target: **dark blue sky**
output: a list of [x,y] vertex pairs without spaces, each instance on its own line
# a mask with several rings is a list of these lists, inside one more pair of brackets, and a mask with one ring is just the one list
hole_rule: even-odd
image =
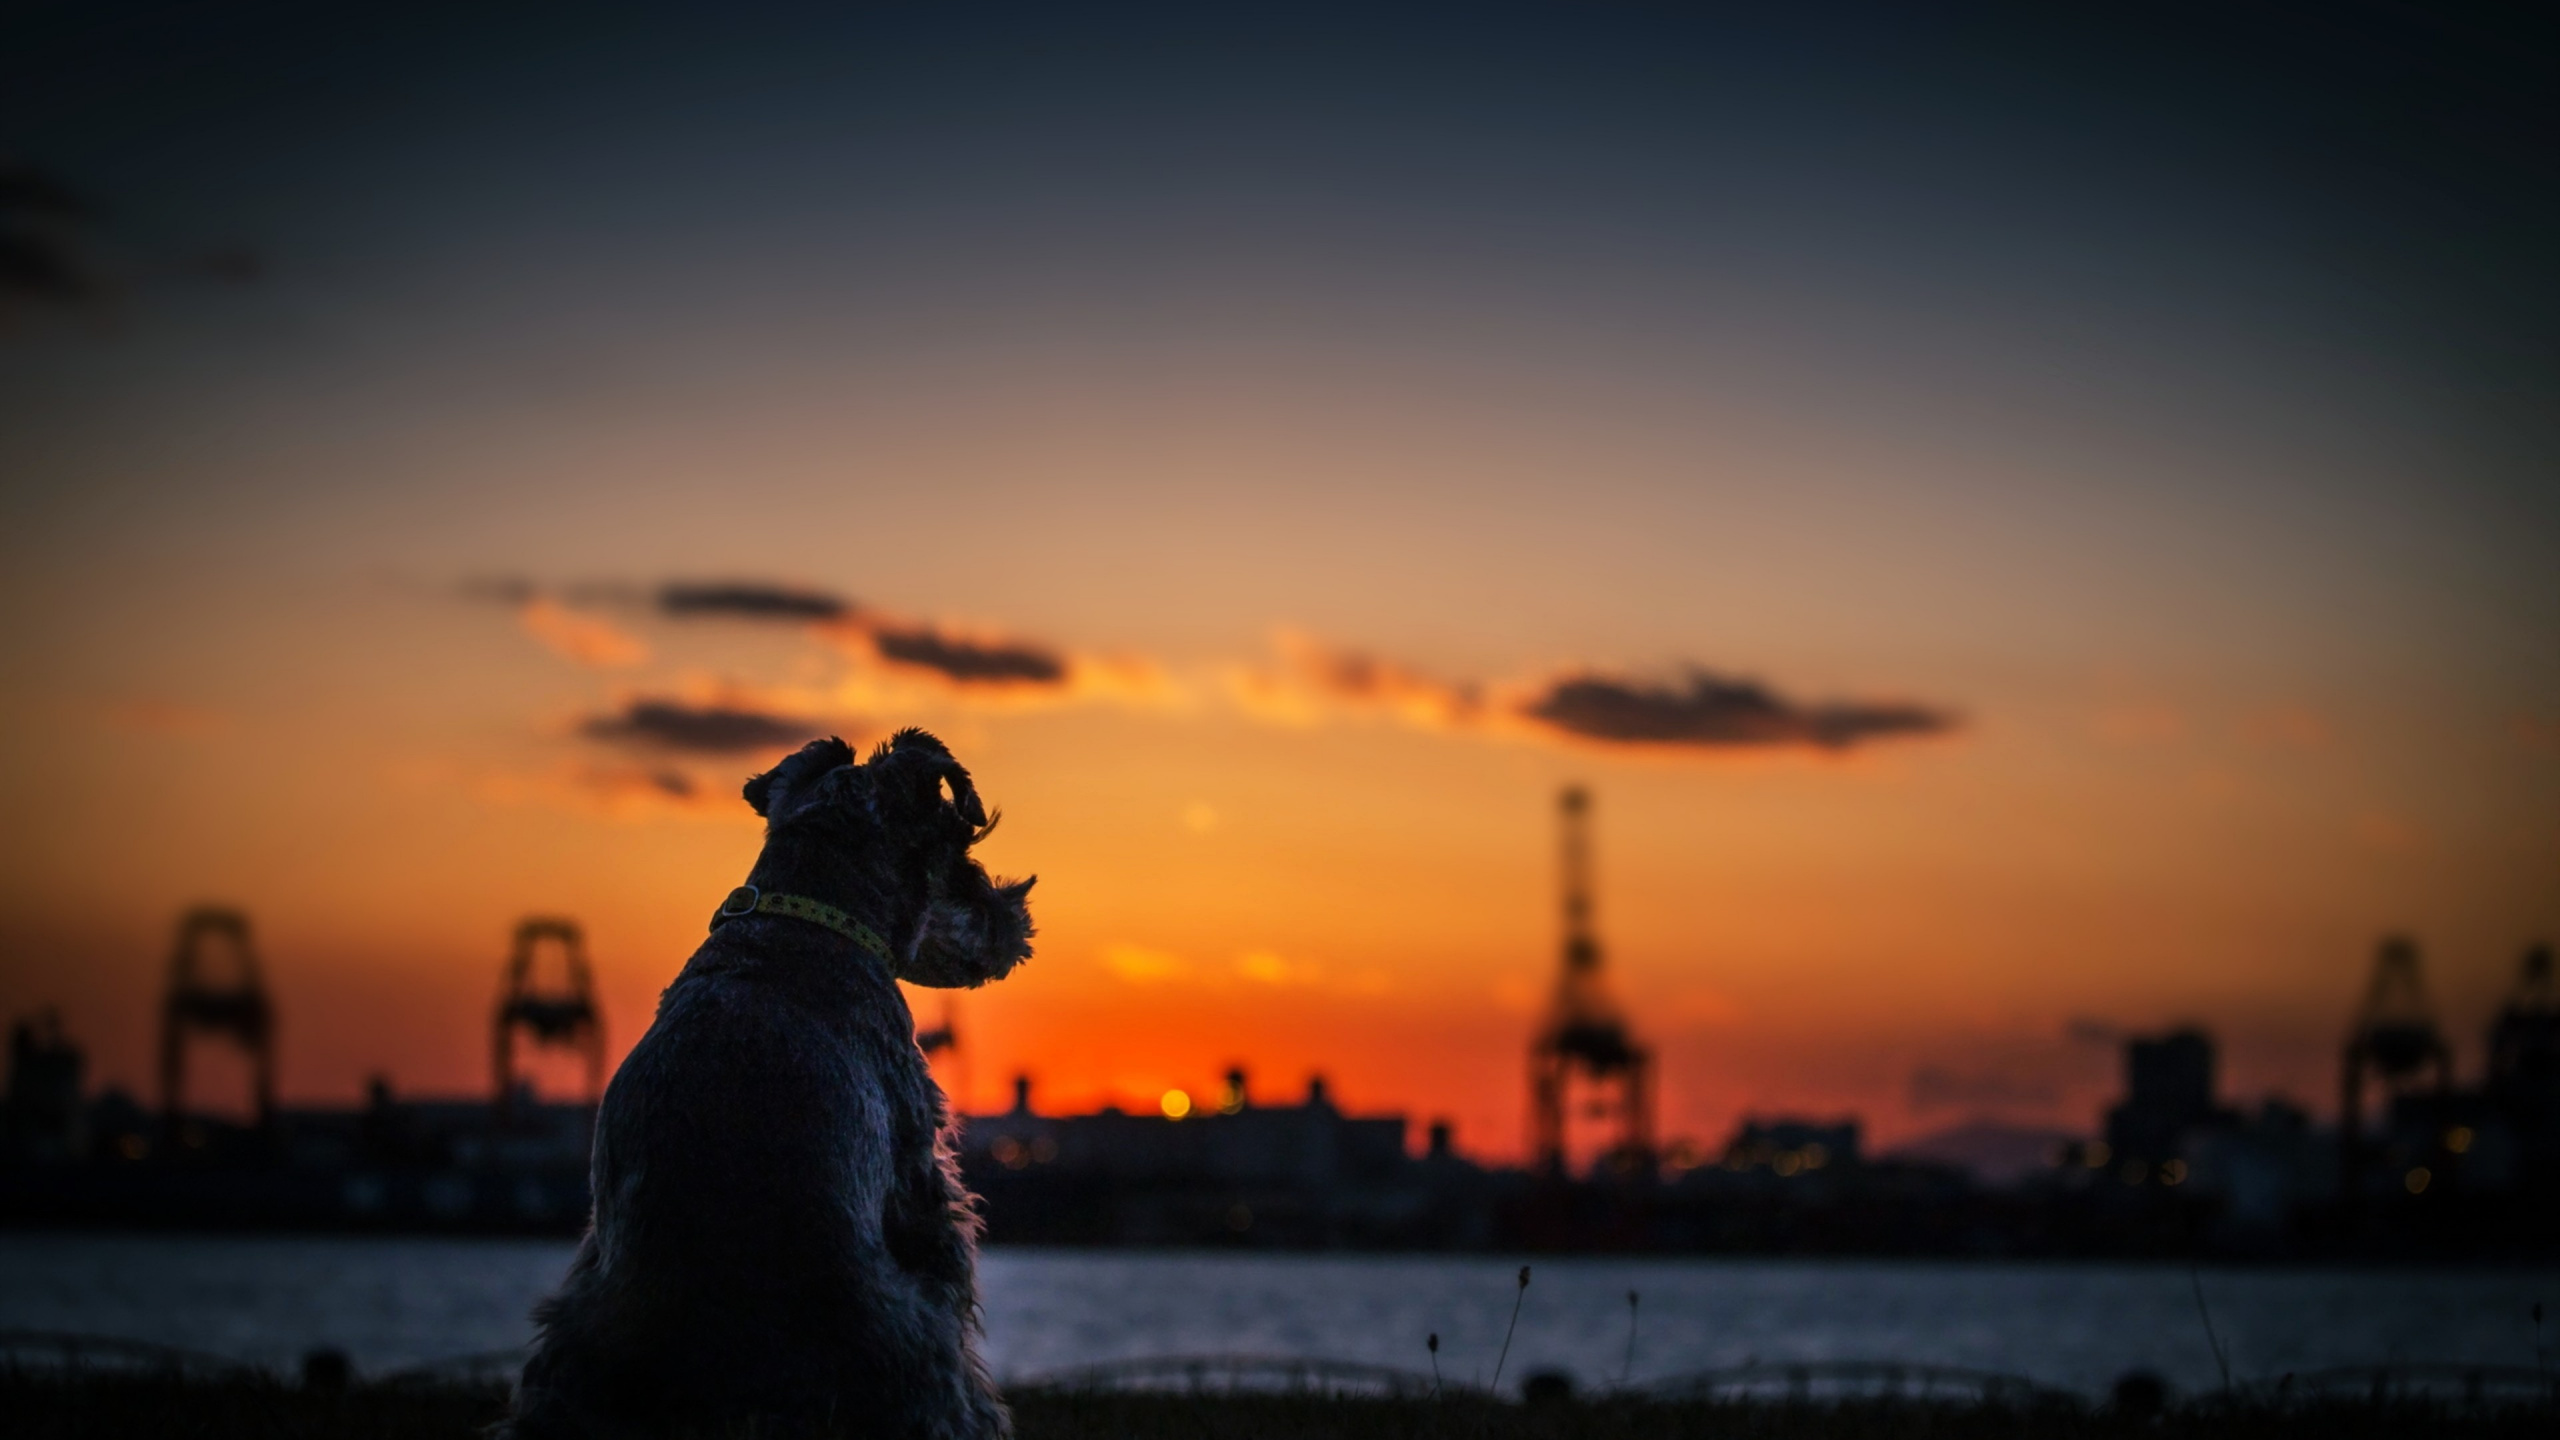
[[2393,6],[2143,7],[2059,16],[2026,6],[1919,15],[1903,7],[1815,7],[1777,18],[1648,7],[1217,7],[615,7],[584,13],[464,6],[347,15],[330,6],[24,6],[0,33],[0,144],[99,200],[98,244],[154,253],[224,241],[256,246],[281,285],[343,283],[324,307],[403,287],[534,287],[575,308],[584,271],[613,271],[599,303],[754,308],[789,286],[820,293],[886,282],[966,311],[1118,310],[1175,324],[1279,307],[1317,330],[1384,309],[1509,316],[1584,309],[1619,328],[1681,323],[1693,305],[1767,329],[1771,365],[1868,366],[1911,383],[1910,319],[1980,350],[1972,365],[2054,377],[2049,350],[2082,353],[2072,383],[2189,389],[2183,401],[2308,374],[2441,433],[2465,492],[2540,525],[2553,513],[2526,495],[2552,456],[2560,205],[2550,30],[2497,15],[2427,18]]

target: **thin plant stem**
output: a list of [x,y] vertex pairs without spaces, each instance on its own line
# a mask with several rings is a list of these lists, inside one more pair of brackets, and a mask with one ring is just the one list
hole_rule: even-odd
[[1434,1383],[1432,1397],[1435,1403],[1441,1398],[1442,1385],[1438,1357],[1440,1346],[1438,1333],[1434,1332],[1427,1335],[1427,1342]]
[[1523,1264],[1518,1273],[1517,1286],[1514,1309],[1499,1356],[1489,1391],[1498,1391],[1499,1383],[1516,1328],[1522,1305],[1525,1300],[1525,1292],[1530,1283],[1531,1267]]
[[1631,1375],[1633,1358],[1636,1342],[1640,1293],[1631,1288],[1627,1293],[1630,1317],[1628,1334],[1619,1386],[1623,1391]]
[[2224,1391],[2227,1397],[2232,1390],[2231,1373],[2226,1353],[2216,1334],[2200,1281],[2200,1271],[2192,1260],[2190,1266],[2191,1286],[2207,1340],[2218,1366]]

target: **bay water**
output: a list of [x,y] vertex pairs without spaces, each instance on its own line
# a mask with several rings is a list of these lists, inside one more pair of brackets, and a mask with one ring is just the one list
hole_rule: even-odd
[[[2533,1304],[2560,1310],[2560,1271],[2540,1269],[2203,1268],[2171,1264],[2046,1264],[1806,1259],[1534,1258],[1530,1289],[1517,1289],[1518,1258],[996,1249],[981,1258],[988,1358],[999,1376],[1018,1380],[1094,1362],[1165,1355],[1236,1354],[1353,1360],[1429,1373],[1425,1336],[1441,1336],[1440,1369],[1452,1383],[1490,1378],[1514,1307],[1521,1306],[1505,1380],[1545,1367],[1565,1370],[1590,1387],[1752,1362],[1867,1360],[1994,1369],[2097,1396],[2127,1369],[2150,1368],[2187,1391],[2220,1384],[2207,1317],[2242,1382],[2335,1365],[2387,1362],[2536,1365]],[[288,1370],[308,1348],[336,1346],[368,1374],[525,1344],[532,1304],[557,1284],[572,1251],[567,1242],[424,1238],[242,1237],[0,1232],[0,1327],[95,1334],[173,1344]],[[2545,1325],[2544,1352],[2560,1352],[2560,1326]]]

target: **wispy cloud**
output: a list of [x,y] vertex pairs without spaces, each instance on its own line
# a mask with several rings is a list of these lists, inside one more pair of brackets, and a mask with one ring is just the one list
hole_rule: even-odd
[[387,759],[381,775],[386,784],[409,794],[443,796],[461,794],[489,808],[537,808],[627,823],[651,823],[668,820],[744,825],[758,823],[730,775],[711,783],[672,757],[568,756],[537,765],[496,764],[406,750]]
[[642,749],[709,755],[727,755],[795,746],[823,732],[826,726],[804,718],[724,703],[697,704],[670,698],[639,697],[629,700],[615,713],[590,717],[579,725],[579,733],[591,739],[623,743]]
[[797,741],[823,729],[805,715],[930,711],[940,707],[1003,711],[1100,701],[1147,709],[1188,710],[1205,688],[1253,719],[1308,727],[1365,718],[1424,731],[1640,751],[1801,750],[1841,752],[1883,740],[1940,734],[1958,727],[1952,711],[1901,700],[1800,702],[1759,682],[1692,667],[1677,679],[1645,678],[1588,669],[1489,683],[1443,678],[1390,659],[1286,629],[1275,632],[1269,658],[1186,677],[1145,656],[1091,654],[995,630],[896,616],[819,587],[746,579],[667,581],[650,587],[598,582],[553,590],[521,578],[474,582],[466,593],[512,605],[527,633],[576,662],[598,668],[646,664],[651,650],[641,638],[595,612],[618,607],[673,621],[721,621],[795,629],[840,656],[845,668],[780,706],[727,693],[678,699],[641,697],[579,726],[588,739],[703,754],[739,753]]
[[133,235],[108,244],[107,210],[81,189],[51,173],[15,159],[0,156],[0,331],[6,331],[16,312],[40,305],[62,310],[103,312],[121,303],[141,285],[163,281],[244,284],[258,280],[266,270],[264,259],[246,246],[230,245],[189,252],[136,243]]
[[1345,715],[1379,714],[1420,729],[1445,730],[1475,726],[1486,718],[1486,703],[1475,687],[1447,682],[1361,651],[1331,645],[1296,630],[1284,628],[1273,632],[1274,663],[1229,670],[1229,695],[1247,714],[1279,724],[1312,725]]
[[1019,710],[1095,701],[1148,709],[1180,709],[1191,704],[1191,688],[1150,657],[1077,652],[993,632],[883,619],[866,611],[818,629],[852,666],[837,696],[846,706],[870,712],[919,704],[957,704],[972,709]]
[[80,305],[101,298],[109,288],[95,262],[87,255],[82,227],[96,215],[93,205],[60,179],[23,164],[0,160],[0,302],[35,301],[64,305]]
[[739,822],[751,819],[753,813],[738,799],[735,787],[707,785],[682,769],[666,765],[620,765],[571,762],[535,772],[485,771],[460,779],[467,792],[482,803],[497,806],[534,805],[628,822],[643,822],[669,818]]
[[1807,705],[1788,700],[1755,683],[1694,670],[1683,684],[1648,684],[1588,672],[1555,680],[1523,707],[1522,713],[1567,735],[1608,744],[1714,748],[1733,747],[1806,746],[1836,751],[1888,737],[1927,735],[1952,729],[1956,721],[1945,712],[1911,703],[1832,702]]
[[867,646],[883,662],[931,673],[958,686],[1065,686],[1070,676],[1069,660],[1058,652],[1033,643],[992,638],[981,639],[945,631],[929,625],[875,623],[851,627],[847,633]]
[[1708,749],[1793,746],[1837,751],[1882,738],[1938,733],[1956,726],[1949,712],[1916,704],[1853,702],[1798,704],[1755,682],[1693,669],[1681,682],[1650,682],[1591,671],[1491,686],[1448,681],[1357,651],[1334,647],[1292,630],[1275,635],[1275,663],[1230,671],[1228,692],[1246,712],[1278,723],[1313,724],[1341,715],[1376,714],[1425,731],[1467,731],[1537,739],[1563,739],[1609,746]]
[[813,622],[838,620],[853,614],[856,608],[849,599],[821,590],[751,581],[686,582],[672,581],[659,586],[654,600],[658,611],[677,618],[703,618],[782,622]]
[[960,688],[1071,688],[1077,667],[1073,657],[1050,646],[1018,638],[961,631],[951,627],[895,617],[821,589],[757,581],[733,580],[713,582],[667,582],[656,591],[656,609],[671,617],[803,624],[845,649],[882,664],[918,672]]
[[586,612],[572,609],[547,596],[534,593],[519,606],[518,621],[527,634],[562,656],[590,668],[624,668],[647,663],[650,657],[648,646],[602,618]]

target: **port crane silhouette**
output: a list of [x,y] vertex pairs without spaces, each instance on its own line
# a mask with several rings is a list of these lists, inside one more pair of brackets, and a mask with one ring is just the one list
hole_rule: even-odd
[[[521,1090],[516,1042],[518,1031],[528,1035],[533,1045],[578,1051],[584,1061],[587,1105],[600,1102],[604,1079],[605,1037],[581,930],[575,921],[554,917],[528,917],[517,926],[494,1019],[493,1064],[496,1106],[502,1119],[512,1117]],[[558,986],[546,989],[537,984],[536,961],[546,941],[561,954],[563,978]]]
[[1577,1079],[1595,1093],[1587,1103],[1590,1116],[1613,1124],[1616,1135],[1600,1156],[1603,1168],[1627,1179],[1653,1172],[1653,1053],[1638,1041],[1604,981],[1602,948],[1595,927],[1589,836],[1590,794],[1577,785],[1559,795],[1563,938],[1561,972],[1548,1009],[1533,1040],[1529,1059],[1532,1164],[1543,1174],[1556,1179],[1566,1175],[1568,1122]]
[[[248,917],[237,909],[203,905],[184,913],[179,923],[162,1017],[159,1076],[164,1127],[172,1144],[184,1143],[186,1051],[191,1036],[199,1035],[228,1040],[248,1055],[252,1067],[255,1119],[261,1132],[272,1129],[275,1109],[275,1012],[252,944]],[[227,951],[231,961],[229,977],[217,977],[209,962],[208,951]]]

